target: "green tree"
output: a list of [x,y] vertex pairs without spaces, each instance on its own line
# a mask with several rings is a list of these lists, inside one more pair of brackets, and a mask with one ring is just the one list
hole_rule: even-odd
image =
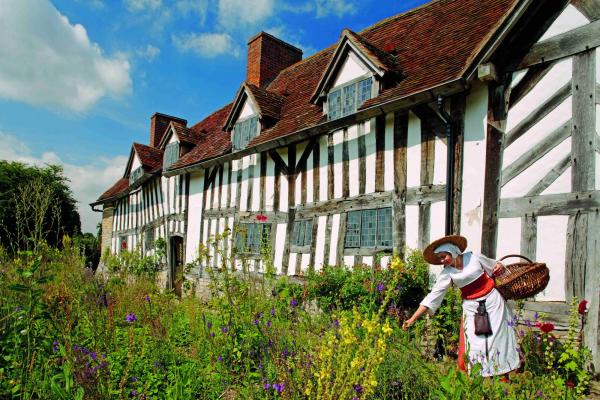
[[76,208],[76,202],[68,185],[68,179],[64,176],[62,167],[55,165],[48,165],[44,167],[31,166],[18,162],[11,162],[0,160],[0,244],[5,248],[13,252],[24,249],[35,250],[43,240],[52,246],[59,246],[63,235],[75,236],[79,234],[81,230],[80,218]]

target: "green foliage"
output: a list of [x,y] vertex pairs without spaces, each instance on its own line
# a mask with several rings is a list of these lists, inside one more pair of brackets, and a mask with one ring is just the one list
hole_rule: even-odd
[[[427,343],[428,329],[436,335],[453,330],[451,320],[457,318],[458,302],[451,294],[436,317],[422,327],[421,333],[401,331],[398,318],[389,318],[389,303],[404,304],[398,282],[414,288],[427,283],[419,262],[394,260],[389,271],[358,269],[353,273],[345,270],[342,288],[348,285],[342,301],[331,293],[334,311],[310,309],[310,280],[305,284],[270,275],[210,268],[212,297],[204,303],[194,298],[179,298],[159,290],[151,274],[147,273],[131,260],[115,259],[119,270],[107,282],[81,268],[85,261],[76,243],[65,237],[60,250],[40,244],[37,253],[23,252],[14,257],[0,253],[0,396],[4,399],[296,399],[332,398],[385,399],[580,399],[585,391],[589,376],[581,376],[587,358],[577,339],[578,326],[556,354],[556,373],[545,370],[546,360],[542,351],[540,372],[528,371],[512,376],[509,384],[457,371],[451,358],[435,363]],[[342,310],[351,304],[350,292],[367,296],[352,310]],[[386,279],[382,292],[377,289],[379,279]]]
[[75,236],[80,233],[81,227],[79,215],[77,211],[76,202],[68,185],[68,179],[64,176],[62,167],[55,165],[49,165],[45,167],[30,166],[17,162],[9,162],[0,160],[0,228],[0,245],[9,250],[14,255],[20,250],[34,250],[42,240],[53,246],[60,246],[63,235]]
[[398,283],[391,285],[393,274],[390,268],[374,268],[366,266],[356,266],[352,269],[332,266],[325,266],[321,271],[309,274],[308,279],[308,289],[309,297],[316,299],[320,307],[325,310],[348,310],[358,307],[364,312],[378,309],[388,291],[393,291],[392,305],[396,313],[416,307],[427,292],[429,282],[428,267],[419,251],[410,251],[399,273]]

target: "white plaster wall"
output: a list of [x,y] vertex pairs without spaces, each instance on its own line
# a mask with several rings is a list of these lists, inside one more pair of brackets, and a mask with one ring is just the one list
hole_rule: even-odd
[[375,120],[373,117],[366,125],[370,126],[369,127],[369,132],[365,134],[365,155],[366,153],[365,162],[366,169],[365,178],[366,179],[365,186],[365,193],[373,193],[375,190],[375,184],[376,176],[375,178],[376,166],[376,143],[375,124]]
[[301,273],[303,274],[307,272],[308,270],[309,265],[310,261],[310,253],[305,253],[303,254],[298,254],[298,258],[300,258],[299,262],[301,263]]
[[332,214],[332,227],[330,239],[330,244],[329,265],[336,266],[337,247],[337,243],[339,234],[340,220],[340,214]]
[[[296,205],[301,204],[301,196],[302,184],[301,173],[296,174],[295,187],[295,200],[294,204]],[[308,142],[302,142],[296,146],[296,156],[295,161],[297,166],[302,154],[306,148]]]
[[343,84],[367,74],[369,71],[357,58],[354,54],[350,53],[344,62],[339,71],[334,81],[333,88]]
[[[288,183],[287,176],[280,172],[279,184],[280,188],[279,195],[279,210],[287,212],[288,210]],[[286,165],[288,158],[287,153],[287,149],[278,149],[276,150]]]
[[231,196],[229,206],[232,207],[239,207],[236,203],[237,199],[237,190],[238,192],[237,177],[238,171],[241,167],[241,160],[232,160],[232,177]]
[[569,4],[565,9],[542,36],[539,41],[545,40],[549,38],[568,31],[577,27],[582,26],[588,23],[588,21],[576,8]]
[[190,178],[189,200],[188,209],[187,232],[185,257],[185,262],[188,263],[195,259],[198,255],[197,249],[200,242],[200,226],[202,215],[202,192],[204,181],[204,169],[200,173],[191,173]]
[[389,112],[386,116],[385,131],[384,161],[384,190],[389,191],[394,189],[394,156],[393,152],[394,144],[394,114]]
[[418,248],[418,223],[419,211],[418,206],[414,205],[407,205],[405,209],[406,239],[406,245],[408,249],[414,249]]
[[267,211],[273,211],[274,197],[274,176],[275,164],[271,158],[265,155],[267,158],[267,165],[265,183],[265,207]]
[[538,262],[545,262],[550,271],[550,280],[548,286],[543,292],[536,296],[536,300],[551,301],[565,301],[565,295],[564,285],[565,273],[566,245],[568,216],[542,216],[537,218],[537,240],[536,253]]
[[332,133],[333,134],[334,160],[334,198],[338,198],[342,197],[342,186],[343,170],[342,159],[343,154],[342,150],[343,142],[343,130],[339,130]]
[[174,143],[178,142],[177,136],[171,133],[172,132],[170,129],[168,133],[170,136],[168,141],[167,144]]
[[430,240],[432,241],[438,238],[445,236],[445,213],[446,201],[439,201],[431,204],[430,215]]
[[319,149],[320,153],[319,162],[320,167],[319,174],[320,178],[319,199],[321,201],[327,200],[328,188],[328,135],[323,135],[319,137]]
[[229,166],[229,162],[224,164],[223,169],[223,178],[222,187],[221,198],[221,202],[219,206],[223,208],[227,207],[227,206],[229,202],[229,196],[228,191],[230,184],[229,186],[228,180]]
[[307,159],[307,163],[306,196],[306,202],[309,203],[315,201],[314,186],[314,180],[313,155],[314,149]]
[[240,211],[247,211],[249,207],[248,206],[247,196],[249,184],[248,186],[249,167],[250,163],[250,156],[246,156],[242,158],[242,180],[240,186],[240,195],[241,193],[239,208]]
[[283,223],[279,223],[276,227],[276,238],[275,245],[274,264],[277,270],[278,275],[282,273],[281,269],[283,258],[283,250],[285,246],[286,236],[286,228],[287,224]]
[[447,168],[447,146],[439,137],[435,136],[434,143],[434,169],[433,184],[446,184]]
[[355,266],[354,265],[354,256],[344,256],[343,258],[343,262],[344,266],[349,267]]
[[326,230],[327,216],[319,216],[312,221],[318,224],[316,239],[315,248],[315,254],[314,267],[315,271],[321,270],[324,263],[325,234]]
[[521,218],[499,218],[498,223],[498,232],[497,249],[496,253],[497,259],[509,254],[521,254]]
[[216,209],[218,209],[219,205],[219,193],[222,182],[221,174],[217,171],[214,182],[214,195],[212,199],[211,208]]
[[374,257],[372,256],[363,256],[362,264],[363,263],[365,265],[371,266],[373,265]]
[[254,115],[257,114],[256,110],[257,110],[256,106],[252,102],[249,97],[247,97],[243,104],[242,109],[239,114],[238,119],[243,119]]
[[296,267],[296,263],[298,262],[297,257],[298,254],[296,253],[290,253],[289,258],[288,271],[288,275],[295,275]]
[[421,124],[420,120],[413,112],[409,112],[407,143],[407,186],[410,187],[420,186],[420,176],[421,154]]
[[348,127],[347,136],[348,147],[349,163],[349,193],[350,197],[358,196],[359,192],[359,171],[358,148],[358,125],[353,125]]
[[466,101],[465,124],[465,137],[463,153],[463,186],[461,210],[461,233],[469,240],[469,248],[474,251],[479,252],[481,248],[482,210],[484,182],[485,150],[485,138],[488,100],[487,87],[475,81]]
[[137,154],[137,153],[134,152],[134,154],[133,158],[130,172],[134,171],[136,169],[141,166],[141,163]]
[[251,211],[258,211],[260,208],[260,189],[261,191],[260,182],[260,165],[259,154],[253,154],[249,156],[251,157],[251,162],[254,167],[253,174],[252,201]]
[[382,256],[380,260],[380,264],[382,268],[387,268],[391,260],[391,257],[389,256]]

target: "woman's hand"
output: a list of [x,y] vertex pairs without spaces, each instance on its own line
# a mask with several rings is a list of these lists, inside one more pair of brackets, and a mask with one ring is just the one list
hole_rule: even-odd
[[402,329],[406,331],[413,325],[415,321],[411,318],[403,322]]
[[499,276],[503,274],[506,270],[505,266],[502,263],[498,262],[494,265],[492,273],[495,276]]

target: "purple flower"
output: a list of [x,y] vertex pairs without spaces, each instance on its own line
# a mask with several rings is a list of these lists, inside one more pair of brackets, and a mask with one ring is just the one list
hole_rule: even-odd
[[359,384],[355,384],[354,386],[353,384],[354,391],[358,394],[360,395],[363,391],[363,387]]
[[269,328],[271,327],[271,322],[269,319],[266,323],[266,327]]
[[221,328],[221,332],[223,333],[227,333],[228,331],[228,327],[226,326],[222,326]]
[[137,391],[135,389],[130,392],[130,396],[133,397],[137,395]]
[[214,338],[215,337],[215,333],[213,332],[211,332],[210,335],[211,338]]
[[271,385],[269,383],[265,382],[263,386],[264,389],[266,390],[270,389]]
[[257,326],[259,325],[259,321],[258,319],[254,319],[253,322],[254,325]]
[[97,359],[97,353],[95,352],[91,352],[89,355],[92,360],[96,361]]
[[56,340],[54,340],[53,343],[52,352],[55,353],[58,351],[59,347],[59,342]]
[[211,329],[212,327],[212,322],[208,321],[207,324],[206,323],[208,329]]
[[380,293],[382,293],[385,288],[385,284],[382,282],[377,285],[377,291]]
[[133,323],[133,322],[137,321],[137,319],[136,315],[132,312],[131,312],[125,317],[125,321],[129,323]]
[[339,320],[335,319],[333,323],[334,327],[337,327],[335,328],[339,327]]
[[282,383],[278,383],[280,384],[274,384],[272,385],[274,390],[276,390],[279,394],[283,392],[284,388],[284,384]]
[[145,300],[146,302],[150,302],[151,300],[149,295],[147,294],[146,293]]
[[539,316],[538,312],[535,312],[534,315],[534,320],[535,320],[537,321],[539,317]]
[[296,307],[298,305],[298,301],[294,298],[292,298],[290,302],[291,307]]
[[218,359],[219,362],[222,362],[223,361],[223,357],[219,355],[217,359]]
[[274,317],[275,315],[275,309],[273,306],[270,311],[270,315]]

